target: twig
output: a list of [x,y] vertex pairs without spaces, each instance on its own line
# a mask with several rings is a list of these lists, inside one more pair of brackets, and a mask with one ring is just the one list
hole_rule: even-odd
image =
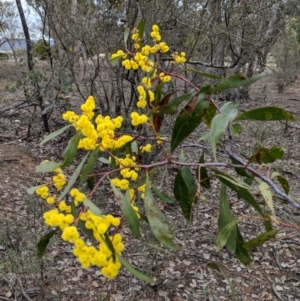
[[11,299],[0,296],[0,299],[3,300],[11,301]]
[[285,301],[285,298],[284,300],[278,292],[277,293],[276,287],[274,283],[272,283],[272,288],[275,294],[281,301]]
[[18,277],[17,280],[19,284],[21,291],[22,294],[25,299],[29,301],[33,301],[27,294],[24,290],[24,289],[21,281]]
[[281,271],[282,268],[281,263],[280,263],[278,254],[275,248],[273,248],[273,252],[277,265]]

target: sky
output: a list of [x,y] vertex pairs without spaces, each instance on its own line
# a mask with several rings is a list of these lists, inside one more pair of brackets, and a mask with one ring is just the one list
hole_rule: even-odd
[[[40,24],[41,24],[40,20],[38,16],[30,6],[28,6],[26,0],[21,0],[21,1],[26,18],[31,37],[33,39],[37,39],[41,37],[41,33],[39,29]],[[16,32],[14,32],[15,35],[19,37],[23,35],[23,33],[21,23],[19,18],[17,18],[16,23]],[[6,0],[4,1],[15,3],[15,1],[13,0]],[[17,11],[16,5],[15,7],[16,11]]]

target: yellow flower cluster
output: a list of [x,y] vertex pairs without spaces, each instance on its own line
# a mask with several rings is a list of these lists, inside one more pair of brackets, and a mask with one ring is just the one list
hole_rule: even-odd
[[151,152],[152,146],[151,144],[148,144],[144,146],[139,147],[141,148],[140,149],[142,153],[145,152]]
[[131,124],[134,126],[138,126],[147,122],[148,120],[148,116],[144,114],[140,115],[136,112],[134,110],[131,114]]
[[71,224],[73,223],[74,219],[73,215],[71,214],[66,214],[60,213],[58,209],[53,209],[44,213],[43,215],[45,223],[51,227],[58,227],[62,230],[63,230]]
[[[73,254],[77,257],[83,268],[87,268],[92,265],[100,267],[103,275],[109,279],[115,278],[118,274],[121,267],[121,264],[117,257],[113,261],[113,254],[106,244],[104,236],[111,227],[118,227],[120,224],[120,219],[110,215],[98,216],[94,214],[89,210],[80,214],[79,219],[85,223],[85,227],[93,232],[93,236],[98,243],[99,248],[92,246],[88,246],[80,236],[74,217],[71,213],[71,206],[66,204],[63,200],[59,202],[58,207],[45,212],[43,216],[46,224],[51,227],[58,227],[63,231],[61,236],[64,241],[74,244]],[[109,238],[117,254],[121,254],[124,248],[121,234],[117,233]],[[49,188],[46,186],[37,187],[36,193],[43,198],[50,204],[54,204],[56,196],[49,196]],[[81,203],[82,203],[86,196],[76,188],[73,188],[69,193],[73,200],[76,207]],[[63,174],[59,168],[54,171],[58,174]],[[52,202],[48,201],[52,197]]]
[[164,83],[171,81],[171,79],[172,79],[170,75],[166,75],[166,74],[162,72],[162,73],[159,74],[160,80]]
[[160,31],[158,26],[155,23],[152,27],[151,37],[153,38],[155,42],[159,42],[161,39]]
[[[88,211],[80,215],[80,219],[85,222],[85,227],[93,231],[93,235],[99,244],[99,249],[93,246],[88,246],[80,237],[76,227],[66,227],[62,234],[62,239],[66,241],[74,244],[73,254],[77,257],[83,268],[87,268],[93,265],[100,267],[103,275],[109,279],[113,279],[118,275],[121,264],[116,256],[114,262],[113,260],[112,253],[106,244],[103,236],[111,226],[118,227],[120,223],[120,219],[116,218],[111,215],[101,216],[94,215],[89,209]],[[124,244],[122,242],[122,236],[118,233],[109,237],[116,252],[120,255],[124,248]]]
[[36,191],[35,191],[37,195],[44,199],[48,199],[47,198],[49,194],[49,188],[45,185],[46,186],[42,186],[36,189]]
[[[77,131],[81,131],[84,137],[79,140],[78,148],[82,148],[86,150],[93,150],[97,147],[99,147],[101,151],[108,150],[112,149],[112,150],[121,148],[128,142],[133,140],[132,136],[126,135],[122,135],[117,138],[115,136],[115,130],[121,127],[123,122],[123,117],[121,116],[112,119],[110,116],[105,116],[105,117],[100,114],[95,118],[95,125],[93,124],[92,119],[94,115],[93,111],[95,108],[95,101],[93,97],[89,96],[85,103],[81,105],[81,109],[83,114],[79,116],[72,111],[68,111],[62,115],[63,119],[73,124]],[[122,57],[124,56],[124,52],[117,52],[118,55]],[[154,99],[154,95],[149,97]]]
[[173,55],[172,53],[172,56],[174,59],[176,63],[185,63],[186,61],[186,54],[185,52],[181,52],[179,55],[176,51]]
[[54,184],[54,185],[58,191],[62,189],[65,185],[67,181],[66,180],[65,176],[62,172],[60,168],[56,169],[53,171],[57,174],[54,176],[53,176],[52,180]]

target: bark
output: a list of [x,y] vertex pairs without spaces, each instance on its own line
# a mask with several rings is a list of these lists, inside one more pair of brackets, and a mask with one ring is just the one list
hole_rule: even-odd
[[[21,0],[16,0],[16,3],[21,21],[22,26],[24,35],[26,40],[27,52],[27,58],[28,70],[32,72],[34,72],[34,66],[32,52],[31,41],[29,32],[25,16],[21,2]],[[36,98],[39,104],[39,106],[42,112],[42,117],[44,129],[46,132],[50,132],[50,128],[49,126],[47,113],[43,113],[43,112],[45,108],[43,104],[43,98],[40,91],[38,82],[37,81],[33,81],[32,83],[34,87]]]

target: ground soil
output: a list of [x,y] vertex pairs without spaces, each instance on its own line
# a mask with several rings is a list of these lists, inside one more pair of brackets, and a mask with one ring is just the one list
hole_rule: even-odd
[[[278,198],[274,198],[276,216],[285,223],[276,238],[250,251],[254,262],[247,268],[225,250],[216,253],[215,242],[217,228],[219,193],[219,184],[212,181],[212,190],[202,192],[206,199],[198,202],[195,207],[193,225],[185,223],[180,210],[177,206],[158,203],[170,221],[175,241],[180,245],[180,251],[163,252],[150,247],[145,243],[156,243],[145,226],[146,230],[141,241],[133,239],[128,228],[123,229],[126,250],[124,255],[137,269],[155,278],[155,285],[146,284],[138,280],[123,268],[119,276],[113,281],[107,281],[96,268],[82,269],[72,254],[71,246],[62,242],[57,236],[51,242],[43,260],[39,260],[36,255],[36,244],[42,235],[50,231],[43,224],[41,218],[45,205],[33,195],[26,194],[27,188],[39,184],[43,175],[35,173],[35,167],[42,159],[59,160],[68,139],[57,139],[52,143],[41,146],[39,143],[44,136],[41,123],[36,121],[31,128],[31,137],[27,139],[30,111],[11,109],[0,116],[0,248],[0,300],[86,300],[135,301],[229,300],[255,301],[274,300],[300,301],[300,232],[288,225],[292,224],[300,226],[300,213]],[[300,189],[299,179],[300,175],[300,81],[291,84],[284,94],[278,94],[273,77],[270,76],[251,88],[251,99],[241,103],[239,110],[242,111],[263,105],[276,105],[288,110],[296,117],[297,121],[292,123],[278,122],[267,124],[260,122],[245,123],[243,135],[236,139],[236,148],[238,153],[249,156],[259,141],[263,140],[263,146],[280,145],[285,151],[284,159],[273,165],[275,169],[281,172],[290,182],[290,195],[299,201]],[[0,90],[0,111],[9,106],[17,104],[22,95],[11,94],[5,90],[6,80],[2,74]],[[241,229],[247,239],[252,238],[263,231],[261,222],[250,219],[241,222]],[[156,179],[159,186],[166,187],[164,191],[170,194],[175,171],[171,168],[161,170],[161,175]],[[229,193],[233,212],[254,215],[253,211],[244,204],[238,201],[233,193]],[[101,198],[101,204],[115,213],[119,212],[112,195],[108,193],[105,199]],[[210,262],[215,262],[232,283],[235,293],[233,293],[225,277],[219,272],[208,267]],[[261,172],[268,172],[268,167],[262,166]]]

